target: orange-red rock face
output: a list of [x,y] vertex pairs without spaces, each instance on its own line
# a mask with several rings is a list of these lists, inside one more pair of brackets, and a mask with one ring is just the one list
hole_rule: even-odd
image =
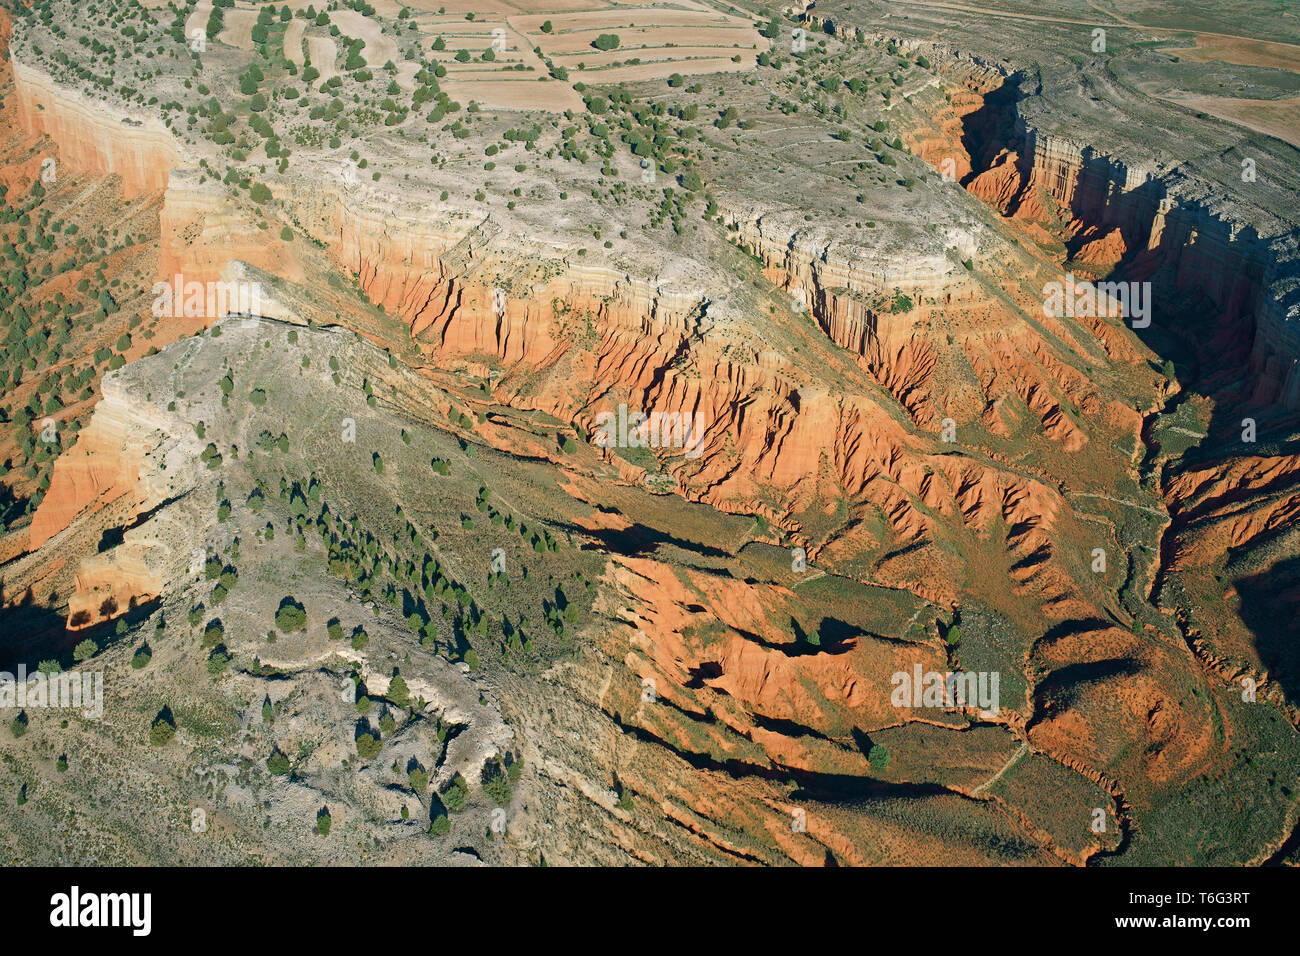
[[121,177],[124,196],[128,199],[166,189],[170,171],[181,163],[180,153],[170,132],[156,117],[141,118],[125,114],[113,115],[110,107],[101,102],[92,102],[65,86],[59,85],[41,71],[13,61],[15,89],[23,124],[30,132],[47,134],[58,144],[60,159],[79,170]]
[[76,575],[74,592],[68,599],[68,626],[70,630],[84,629],[111,619],[161,594],[165,583],[146,563],[137,548],[121,545],[109,552],[92,556],[82,561]]
[[[238,260],[292,282],[302,282],[304,276],[299,254],[292,243],[281,240],[278,229],[260,229],[232,200],[220,183],[212,180],[201,183],[195,170],[182,168],[173,170],[164,196],[160,225],[162,239],[158,275],[159,281],[173,281],[178,274],[184,283],[225,281],[231,260]],[[221,316],[204,316],[213,321]]]
[[141,436],[136,434],[136,423],[123,416],[111,414],[111,410],[101,405],[91,420],[91,425],[80,434],[77,443],[56,461],[49,490],[33,517],[30,527],[29,549],[38,548],[65,528],[78,516],[100,509],[122,497],[138,494]]

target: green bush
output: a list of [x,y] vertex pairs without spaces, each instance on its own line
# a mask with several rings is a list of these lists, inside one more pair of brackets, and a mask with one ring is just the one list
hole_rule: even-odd
[[211,653],[206,662],[206,668],[210,676],[216,677],[225,671],[229,665],[231,658],[223,645],[218,645]]
[[150,744],[158,748],[164,746],[171,741],[175,734],[175,727],[168,717],[160,714],[151,726],[149,733]]
[[442,802],[447,809],[452,812],[460,812],[466,808],[468,801],[468,788],[465,780],[461,775],[457,774],[448,789],[442,796]]
[[484,790],[491,799],[500,806],[507,806],[511,800],[512,792],[511,782],[504,773],[496,773],[484,784]]
[[269,772],[275,775],[282,775],[290,773],[291,765],[288,757],[277,748],[266,760],[266,765]]
[[275,615],[275,625],[283,632],[287,633],[304,629],[306,625],[306,610],[291,597],[285,597]]
[[882,771],[886,769],[890,761],[890,753],[886,748],[878,744],[872,744],[869,749],[867,755],[868,760],[873,769],[877,771]]
[[387,699],[397,706],[404,709],[409,705],[409,690],[406,683],[399,673],[392,678],[387,693]]

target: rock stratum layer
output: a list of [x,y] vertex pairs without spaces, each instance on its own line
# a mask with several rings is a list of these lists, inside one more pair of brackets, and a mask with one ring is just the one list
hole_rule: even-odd
[[[1221,380],[1226,399],[1288,406],[1294,393],[1285,282],[1234,228],[1179,208],[1144,175],[1017,123],[1013,98],[987,65],[965,61],[944,107],[906,133],[924,159],[949,159],[966,192],[930,181],[917,188],[934,220],[850,227],[721,183],[699,244],[600,254],[562,217],[540,230],[527,211],[441,202],[422,209],[403,188],[347,183],[309,153],[277,192],[278,231],[236,191],[205,181],[163,128],[134,141],[28,71],[23,116],[91,172],[120,177],[126,194],[164,189],[158,277],[264,281],[272,320],[231,318],[108,376],[92,424],[60,462],[9,582],[40,580],[41,549],[56,544],[77,560],[66,624],[107,638],[106,622],[144,628],[194,696],[243,729],[260,713],[258,748],[305,743],[292,781],[250,781],[234,772],[219,806],[248,829],[266,792],[276,821],[343,806],[357,837],[384,838],[395,860],[420,852],[463,781],[474,815],[454,823],[457,842],[488,825],[493,776],[514,769],[509,838],[481,851],[495,862],[994,863],[1259,862],[1279,851],[1294,824],[1295,797],[1246,752],[1295,753],[1294,728],[1273,708],[1258,718],[1230,681],[1247,672],[1283,707],[1290,696],[1253,665],[1218,659],[1174,608],[1151,603],[1187,567],[1292,526],[1294,456],[1144,479],[1155,421],[1176,390],[1123,317],[1046,315],[1041,290],[1071,260],[1169,283],[1211,303],[1223,329],[1255,321],[1259,387]],[[913,671],[1000,674],[998,706],[905,707],[893,699],[893,676]],[[692,447],[599,447],[593,433],[620,405],[700,423]],[[391,706],[393,660],[430,706]],[[290,840],[277,859],[330,860],[334,847]],[[409,763],[432,772],[437,797],[386,773]],[[277,627],[287,599],[305,607],[306,628]],[[1186,826],[1187,801],[1214,808],[1203,831]],[[1245,800],[1255,824],[1245,837],[1231,823]],[[395,721],[381,733],[362,714],[372,705]],[[106,641],[108,660],[125,670],[127,644]],[[506,571],[480,553],[500,540]],[[383,756],[365,756],[371,730]]]

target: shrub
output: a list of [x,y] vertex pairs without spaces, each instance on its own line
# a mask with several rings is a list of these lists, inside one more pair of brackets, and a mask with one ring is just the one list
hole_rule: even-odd
[[383,747],[381,743],[372,733],[363,733],[356,738],[355,744],[358,755],[365,759],[372,759],[378,756]]
[[409,690],[406,683],[399,673],[391,679],[387,694],[387,698],[398,707],[405,708],[409,705]]
[[890,755],[888,750],[884,747],[878,744],[872,744],[869,749],[867,755],[868,760],[873,769],[878,771],[882,771],[887,768],[890,760]]
[[213,648],[220,644],[224,636],[224,630],[220,622],[214,620],[207,625],[202,641],[202,647],[207,648]]
[[318,813],[316,821],[316,832],[321,836],[327,836],[330,832],[332,824],[332,818],[327,808],[322,808]]
[[512,792],[511,782],[505,774],[499,772],[491,776],[484,786],[484,790],[491,799],[500,806],[507,806],[511,800]]
[[156,747],[162,747],[171,741],[175,733],[175,727],[168,711],[164,707],[164,711],[159,714],[152,725],[149,732],[149,742]]
[[620,38],[615,34],[601,34],[593,41],[592,46],[601,51],[609,51],[617,48],[620,43]]
[[88,659],[94,655],[99,649],[97,644],[93,639],[87,638],[76,645],[73,653],[74,661],[79,663]]
[[291,767],[289,758],[277,748],[272,753],[266,760],[266,765],[269,772],[275,775],[282,775],[290,773]]
[[29,720],[24,710],[19,712],[13,719],[10,724],[10,730],[13,737],[16,738],[22,737],[27,731],[29,726]]
[[459,812],[464,810],[468,802],[468,788],[465,780],[461,775],[457,774],[448,789],[442,796],[442,802],[450,812]]
[[206,663],[206,668],[210,676],[216,677],[226,670],[231,660],[231,658],[223,645],[218,645],[209,656]]
[[291,597],[285,597],[275,615],[275,624],[281,631],[288,633],[306,628],[306,610]]

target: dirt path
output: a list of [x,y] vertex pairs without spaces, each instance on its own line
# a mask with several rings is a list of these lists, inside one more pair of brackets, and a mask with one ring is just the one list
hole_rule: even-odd
[[1007,772],[1025,756],[1030,750],[1027,743],[1022,742],[1020,748],[1013,754],[996,774],[971,791],[971,796],[977,796],[996,783]]

